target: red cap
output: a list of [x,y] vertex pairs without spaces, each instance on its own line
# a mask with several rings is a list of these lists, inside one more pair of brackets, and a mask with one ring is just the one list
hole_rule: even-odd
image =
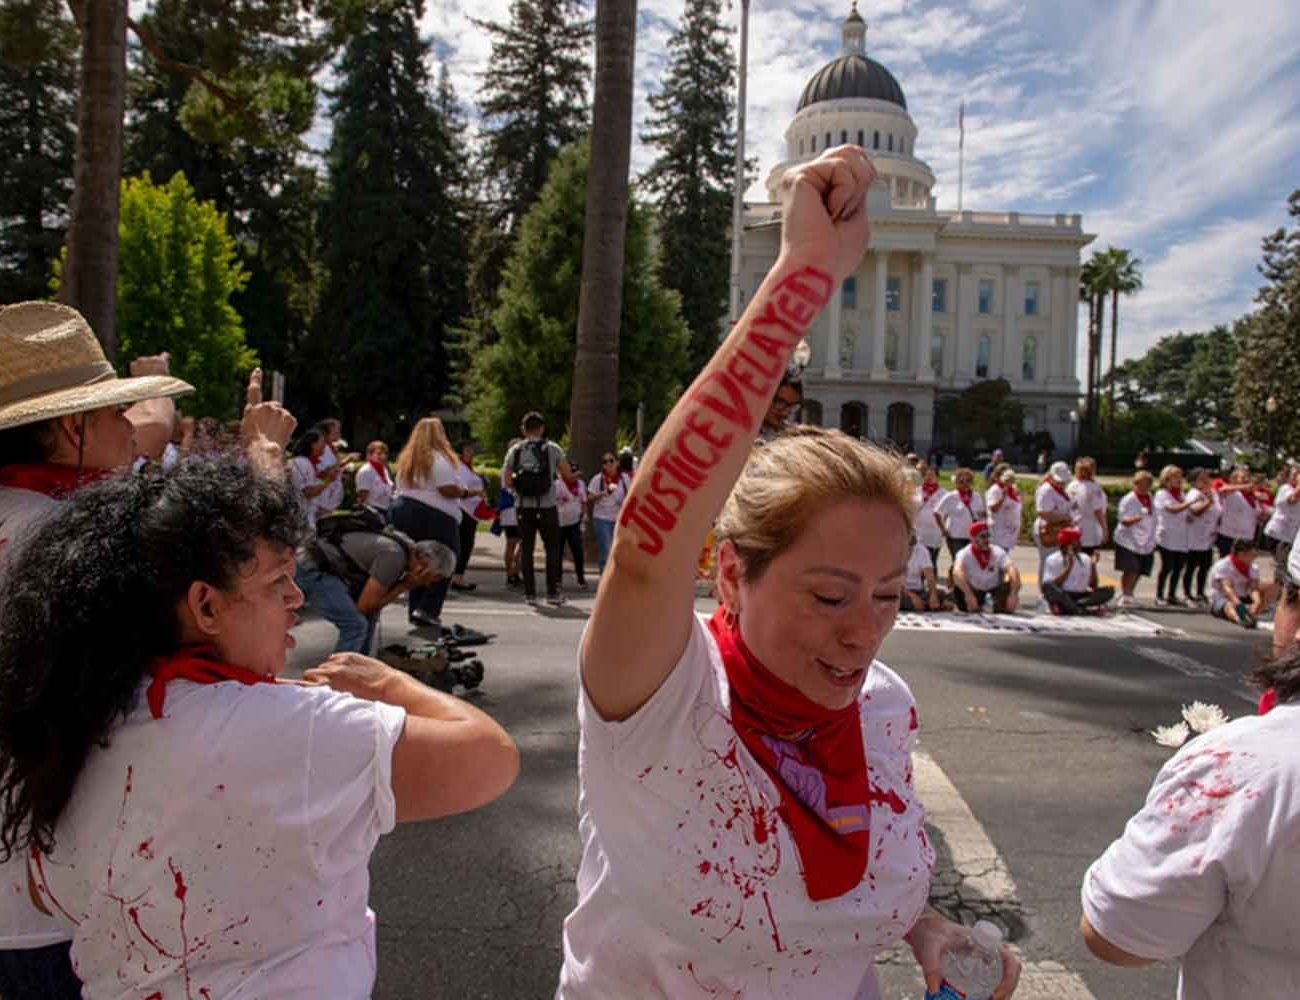
[[989,527],[986,521],[975,520],[971,525],[969,531],[969,536],[972,540],[981,533],[989,531]]
[[1081,541],[1081,530],[1075,527],[1064,527],[1057,532],[1057,544],[1062,546]]

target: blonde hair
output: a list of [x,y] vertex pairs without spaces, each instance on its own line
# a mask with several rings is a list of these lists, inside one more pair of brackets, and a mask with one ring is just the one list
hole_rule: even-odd
[[1149,488],[1153,482],[1153,476],[1148,470],[1141,470],[1135,474],[1132,481],[1134,486],[1144,484]]
[[1167,489],[1170,481],[1176,475],[1181,476],[1183,470],[1177,465],[1171,464],[1166,466],[1160,471],[1159,481],[1160,487]]
[[1012,470],[1011,464],[1004,462],[998,462],[991,471],[988,483],[990,486],[1000,481],[1004,472]]
[[386,453],[388,449],[386,442],[377,439],[372,441],[367,444],[365,453],[367,458],[373,450],[377,448],[383,448]]
[[397,476],[406,485],[428,481],[431,475],[435,451],[446,458],[455,469],[461,464],[448,439],[441,420],[436,417],[426,417],[417,422],[399,456],[396,464]]
[[1096,470],[1096,462],[1094,458],[1085,456],[1077,459],[1074,468],[1074,473],[1076,478],[1082,478],[1085,471],[1091,476],[1095,476]]
[[839,501],[849,499],[883,503],[897,511],[902,520],[902,537],[910,537],[915,509],[914,490],[901,457],[872,444],[857,441],[841,431],[811,426],[794,427],[752,453],[715,523],[715,541],[731,540],[745,568],[745,579],[751,583],[759,579],[776,557],[792,546],[818,512]]

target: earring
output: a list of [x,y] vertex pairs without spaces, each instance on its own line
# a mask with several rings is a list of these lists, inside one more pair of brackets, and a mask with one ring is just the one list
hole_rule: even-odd
[[724,620],[728,628],[735,628],[738,623],[739,609],[735,608],[731,606],[727,606],[724,611]]

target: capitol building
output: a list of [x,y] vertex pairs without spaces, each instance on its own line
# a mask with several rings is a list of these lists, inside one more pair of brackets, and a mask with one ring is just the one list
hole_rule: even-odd
[[867,55],[867,26],[854,8],[842,25],[842,53],[809,79],[785,135],[786,157],[767,177],[768,203],[746,203],[739,264],[742,309],[778,256],[780,236],[779,185],[784,173],[836,145],[854,142],[868,151],[880,176],[869,193],[872,241],[860,265],[807,333],[812,355],[804,378],[804,420],[922,453],[948,443],[951,429],[936,424],[936,401],[986,379],[1006,378],[1025,412],[1025,432],[1049,431],[1059,453],[1072,447],[1071,412],[1077,408],[1081,389],[1075,372],[1081,250],[1092,241],[1078,214],[1033,215],[1011,211],[938,211],[931,192],[936,178],[917,151],[918,130],[909,113],[903,89],[890,71]]

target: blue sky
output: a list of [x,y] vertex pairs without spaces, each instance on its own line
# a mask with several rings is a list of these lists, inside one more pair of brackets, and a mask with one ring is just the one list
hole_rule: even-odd
[[[955,208],[957,193],[957,109],[963,98],[967,105],[965,208],[1083,213],[1086,231],[1098,234],[1092,248],[1127,246],[1143,261],[1146,290],[1121,306],[1121,356],[1140,354],[1165,333],[1205,329],[1248,311],[1256,288],[1260,238],[1286,221],[1285,198],[1300,182],[1300,3],[1295,0],[861,0],[859,9],[868,22],[867,51],[898,77],[919,130],[916,153],[935,170],[939,208]],[[760,162],[760,180],[783,155],[783,136],[806,80],[838,51],[847,0],[751,0],[750,151]],[[510,0],[430,0],[423,26],[449,61],[460,96],[470,113],[490,46],[467,18],[506,19]],[[667,63],[667,44],[685,0],[641,0],[637,56],[637,131]],[[654,154],[635,142],[632,170],[645,169]],[[766,197],[760,181],[748,193],[753,200]]]

